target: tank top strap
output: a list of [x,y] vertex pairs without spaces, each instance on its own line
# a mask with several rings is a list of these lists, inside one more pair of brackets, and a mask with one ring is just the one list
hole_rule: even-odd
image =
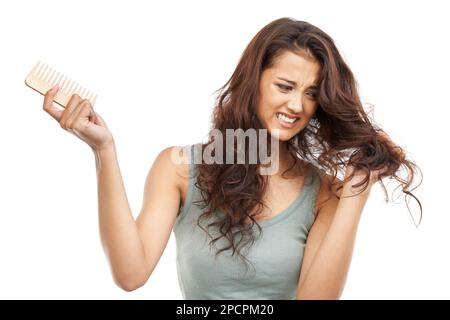
[[195,165],[196,161],[195,160],[197,157],[194,151],[196,145],[188,145],[183,147],[184,151],[187,152],[189,169],[188,172],[188,188],[185,199],[184,203],[180,209],[180,212],[177,218],[177,222],[185,216],[189,210],[191,206],[195,190],[196,175],[197,171]]

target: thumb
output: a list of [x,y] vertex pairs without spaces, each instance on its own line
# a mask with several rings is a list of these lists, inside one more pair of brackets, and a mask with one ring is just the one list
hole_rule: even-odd
[[52,116],[55,120],[59,121],[63,113],[63,110],[58,109],[53,102],[56,94],[59,89],[59,85],[55,85],[54,87],[47,91],[47,92],[44,96],[44,100],[43,107],[44,111],[45,111]]
[[91,117],[94,123],[94,124],[99,125],[103,127],[108,128],[105,122],[101,116],[99,115],[94,111],[92,111]]

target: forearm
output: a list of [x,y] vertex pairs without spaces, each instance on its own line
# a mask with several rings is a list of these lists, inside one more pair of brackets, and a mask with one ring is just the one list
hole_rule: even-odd
[[344,287],[351,261],[359,220],[370,192],[370,188],[361,195],[354,196],[347,198],[343,197],[356,193],[344,184],[343,191],[334,216],[327,233],[319,247],[303,282],[300,286],[296,299],[338,299],[340,296]]
[[98,201],[99,223],[100,235],[103,248],[109,261],[115,282],[120,286],[125,289],[133,287],[144,277],[145,271],[145,255],[143,246],[138,232],[137,225],[130,209],[126,193],[117,158],[116,149],[113,143],[99,151],[95,151],[98,193]]

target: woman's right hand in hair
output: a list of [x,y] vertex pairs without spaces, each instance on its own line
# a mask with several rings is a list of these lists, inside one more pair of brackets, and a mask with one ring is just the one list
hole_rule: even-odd
[[78,94],[73,94],[66,107],[62,110],[53,103],[54,98],[59,88],[54,87],[45,94],[43,109],[52,116],[55,120],[59,122],[60,126],[67,131],[73,134],[85,142],[95,151],[97,151],[113,143],[113,137],[102,118],[96,113],[95,113],[91,104],[88,100],[82,99]]

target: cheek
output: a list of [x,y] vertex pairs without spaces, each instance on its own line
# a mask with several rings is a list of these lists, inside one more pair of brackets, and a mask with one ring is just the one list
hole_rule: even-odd
[[316,102],[310,102],[306,104],[304,110],[305,116],[309,119],[314,116],[315,113],[318,107],[318,103]]
[[260,103],[257,108],[256,111],[256,115],[259,120],[260,123],[264,126],[266,126],[266,124],[269,120],[268,121],[267,107],[265,104],[261,103]]
[[264,99],[260,104],[257,109],[258,116],[261,118],[265,119],[266,121],[270,120],[270,118],[274,116],[277,110],[281,104],[282,103],[276,100],[278,99],[274,99],[272,95],[272,98],[268,99]]

